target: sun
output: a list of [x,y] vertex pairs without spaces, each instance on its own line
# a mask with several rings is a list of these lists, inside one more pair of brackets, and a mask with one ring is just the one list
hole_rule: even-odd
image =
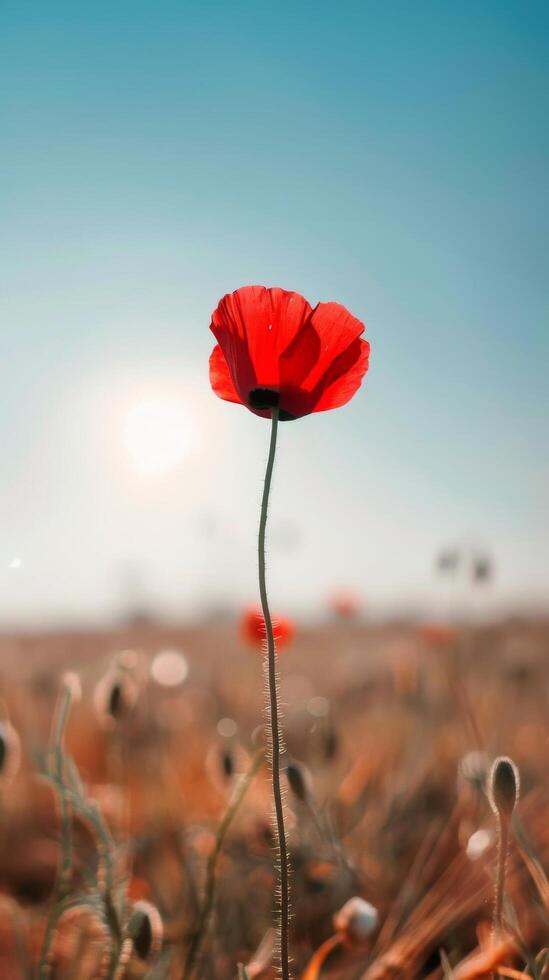
[[129,406],[124,413],[122,429],[122,439],[124,448],[132,468],[140,475],[146,477],[155,477],[162,476],[176,469],[187,457],[192,447],[193,437],[193,424],[188,408],[183,400],[177,397],[157,395],[142,399]]

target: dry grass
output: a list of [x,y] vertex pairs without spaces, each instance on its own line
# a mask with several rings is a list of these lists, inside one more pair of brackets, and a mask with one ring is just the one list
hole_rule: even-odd
[[[301,631],[280,660],[288,753],[306,767],[306,799],[288,794],[293,877],[293,949],[295,974],[344,980],[435,977],[546,976],[544,947],[549,945],[549,702],[549,625],[539,622],[510,622],[460,635],[399,625],[372,628],[345,623]],[[1,695],[23,746],[19,774],[1,784],[0,978],[14,980],[36,976],[46,925],[59,884],[60,836],[59,791],[43,778],[52,761],[47,748],[62,673],[69,669],[80,673],[84,695],[69,717],[65,747],[79,769],[86,800],[96,801],[112,838],[112,881],[106,894],[104,862],[93,817],[70,791],[72,853],[69,880],[62,888],[68,905],[57,926],[47,971],[53,980],[86,980],[102,976],[180,978],[200,917],[218,827],[239,779],[257,755],[262,693],[260,656],[242,648],[234,623],[189,629],[150,628],[78,635],[4,637],[0,639]],[[272,841],[268,773],[259,771],[236,812],[217,855],[212,910],[201,939],[194,976],[203,980],[236,980],[241,962],[251,977],[271,977]],[[490,940],[495,852],[492,843],[474,860],[467,846],[472,834],[484,828],[493,840],[494,821],[481,781],[475,782],[471,752],[511,756],[520,769],[522,790],[510,846],[503,933],[496,946]],[[139,695],[113,726],[104,726],[92,693],[119,653],[127,648],[139,653],[130,673]],[[379,910],[379,928],[362,945],[334,940],[333,914],[353,895],[361,895]],[[142,898],[157,907],[164,927],[161,947],[148,961],[137,956],[126,928],[133,903]],[[185,684],[171,690],[148,679],[151,656],[167,646],[183,650],[191,668]],[[220,718],[234,718],[239,730],[231,739],[217,733]]]

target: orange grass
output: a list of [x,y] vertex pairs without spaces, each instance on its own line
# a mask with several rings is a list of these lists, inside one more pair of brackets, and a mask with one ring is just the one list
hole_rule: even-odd
[[[503,623],[469,632],[466,644],[419,643],[416,627],[403,625],[367,626],[351,621],[299,631],[280,668],[288,753],[311,774],[316,816],[289,793],[288,833],[292,862],[294,971],[303,980],[412,980],[444,976],[439,951],[455,980],[495,976],[522,978],[542,973],[549,918],[549,798],[547,696],[549,684],[549,624],[538,622]],[[241,645],[236,621],[185,628],[145,626],[112,632],[0,637],[0,695],[21,738],[22,766],[0,793],[0,977],[19,980],[35,972],[59,876],[59,819],[53,792],[42,779],[56,695],[63,670],[77,670],[82,680],[83,700],[74,705],[66,735],[66,751],[76,762],[89,799],[96,799],[117,849],[112,888],[125,891],[128,914],[133,902],[142,898],[158,908],[164,927],[163,949],[154,963],[142,963],[126,946],[118,964],[119,978],[144,978],[152,968],[154,980],[181,980],[181,969],[203,913],[217,829],[239,778],[256,755],[262,714],[260,662]],[[251,978],[273,978],[271,919],[273,880],[269,785],[266,778],[255,778],[215,857],[215,889],[202,939],[196,974],[203,980],[236,980],[240,962]],[[488,942],[495,861],[494,844],[473,860],[465,848],[472,833],[493,827],[493,817],[483,790],[458,776],[459,761],[472,750],[513,757],[521,771],[522,791],[510,848],[501,941]],[[97,980],[97,963],[105,963],[105,933],[100,921],[75,911],[61,920],[52,947],[52,979]],[[134,707],[113,727],[103,725],[94,705],[93,690],[121,650],[135,650],[134,679],[140,693]],[[63,890],[80,890],[102,873],[92,826],[75,811],[71,826],[72,866],[63,870]],[[366,948],[350,948],[334,935],[333,914],[353,895],[361,895],[379,910],[379,927]],[[187,681],[178,688],[163,688],[148,677],[152,656],[166,648],[183,650],[190,666]]]

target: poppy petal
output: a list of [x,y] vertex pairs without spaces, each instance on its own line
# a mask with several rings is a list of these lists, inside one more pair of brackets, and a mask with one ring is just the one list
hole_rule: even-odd
[[217,344],[210,355],[209,366],[210,383],[216,395],[222,399],[241,404],[242,400],[235,388],[233,380],[225,357],[219,344]]
[[300,294],[274,287],[250,286],[241,288],[223,297],[212,317],[211,328],[223,351],[237,389],[243,401],[247,402],[249,393],[255,388],[279,390],[280,382],[279,358],[292,343],[312,312],[311,306]]
[[347,403],[357,391],[368,368],[370,349],[370,343],[359,338],[334,361],[323,380],[323,391],[315,405],[313,411],[318,412],[340,407]]
[[297,417],[313,412],[338,407],[348,402],[359,386],[368,366],[369,344],[359,339],[365,325],[340,305],[335,303],[324,303],[317,306],[299,334],[280,360],[281,384],[283,391],[282,403],[287,410]]
[[365,328],[363,323],[352,315],[346,308],[336,303],[331,302],[318,304],[313,311],[310,322],[320,340],[318,356],[307,377],[303,382],[303,387],[310,391],[318,385],[335,362],[363,333]]

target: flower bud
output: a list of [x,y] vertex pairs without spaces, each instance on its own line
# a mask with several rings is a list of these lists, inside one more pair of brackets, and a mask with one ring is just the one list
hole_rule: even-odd
[[334,726],[332,724],[324,730],[322,737],[322,749],[324,757],[329,762],[337,756],[339,749],[339,739],[338,734]]
[[0,721],[0,782],[5,783],[9,783],[14,777],[19,769],[21,758],[21,745],[19,736],[16,730],[8,720]]
[[494,811],[500,816],[508,820],[511,816],[519,797],[520,787],[520,778],[518,768],[509,757],[501,756],[494,761],[491,769],[489,781],[489,800]]
[[158,910],[152,905],[145,901],[139,901],[134,904],[127,928],[128,934],[132,941],[134,951],[141,960],[148,961],[158,953],[162,945],[163,929],[162,921]]
[[335,929],[352,945],[359,945],[365,942],[377,928],[379,917],[378,910],[367,901],[356,896],[347,901],[334,916],[333,920]]
[[119,715],[123,713],[123,688],[120,681],[116,681],[111,687],[108,696],[108,713],[115,719],[117,719]]
[[82,687],[79,675],[75,672],[71,671],[66,671],[62,677],[62,685],[69,690],[71,698],[73,704],[82,701]]
[[220,763],[223,775],[229,780],[235,773],[235,764],[232,752],[229,748],[224,748],[221,752],[220,759]]
[[308,781],[308,774],[303,766],[293,760],[287,763],[286,772],[288,783],[293,794],[301,802],[306,802],[310,796]]
[[135,706],[138,696],[138,687],[134,680],[126,671],[116,670],[109,670],[97,684],[94,695],[94,702],[97,714],[102,725],[107,728],[111,728],[121,722],[131,711]]

